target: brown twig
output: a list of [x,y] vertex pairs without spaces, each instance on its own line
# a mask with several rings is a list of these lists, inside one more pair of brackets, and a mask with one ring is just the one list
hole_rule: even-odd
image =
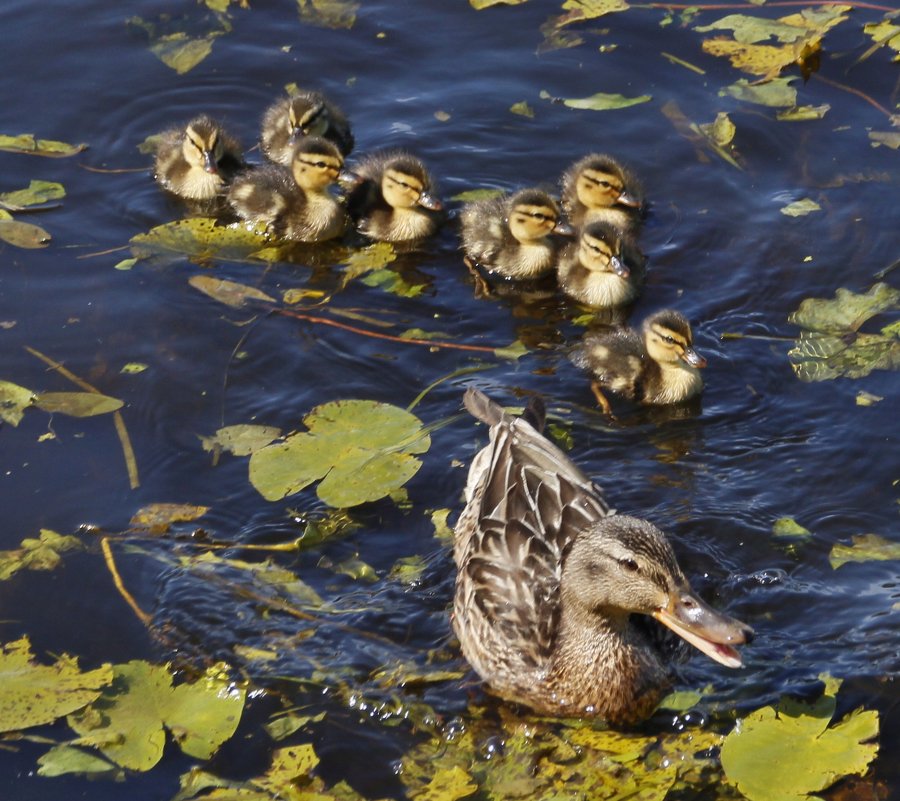
[[859,97],[882,113],[890,119],[894,117],[890,110],[884,107],[871,97],[860,90],[827,78],[817,73],[813,73],[812,77],[834,88],[850,93]]
[[126,588],[117,569],[109,542],[109,538],[105,537],[101,539],[101,547],[106,565],[112,577],[114,585],[128,605],[145,626],[149,627],[152,620],[151,616],[144,612],[133,597]]
[[128,249],[130,245],[124,245],[102,251],[79,255],[75,259],[84,259],[102,256]]
[[148,168],[144,167],[136,168],[105,168],[95,167],[84,164],[78,164],[79,167],[89,172],[105,174],[125,174],[143,172],[147,172]]
[[[121,413],[117,410],[113,414],[114,423],[123,451],[131,489],[136,489],[140,484],[134,451]],[[88,392],[96,394],[103,394],[96,388],[76,375],[59,363],[39,351],[28,346],[25,346],[26,351],[30,353],[67,379]]]

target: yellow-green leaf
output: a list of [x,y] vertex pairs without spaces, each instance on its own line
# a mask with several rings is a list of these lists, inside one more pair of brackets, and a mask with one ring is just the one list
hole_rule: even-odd
[[138,510],[131,518],[130,525],[137,527],[154,528],[164,528],[175,522],[187,522],[195,520],[206,514],[211,507],[187,504],[157,503],[145,506]]
[[[602,111],[620,109],[648,102],[652,99],[650,95],[644,95],[628,98],[620,94],[597,93],[587,97],[562,99],[563,104],[570,108]],[[550,96],[546,92],[541,92],[541,97],[547,100]]]
[[39,758],[37,774],[46,777],[56,777],[73,773],[93,776],[119,771],[118,767],[107,760],[88,751],[68,745],[62,744],[51,749]]
[[775,117],[780,121],[808,121],[822,119],[826,113],[830,110],[830,105],[825,104],[818,106],[801,106],[778,112]]
[[794,217],[806,216],[814,212],[821,211],[821,206],[816,202],[808,198],[806,198],[792,202],[780,209],[781,213],[787,216]]
[[0,205],[7,209],[15,210],[30,206],[37,205],[65,197],[65,190],[62,184],[38,180],[31,180],[28,188],[0,194]]
[[33,134],[21,134],[19,135],[0,135],[0,150],[56,158],[68,157],[84,151],[87,147],[86,143],[74,145],[63,142],[52,140],[36,139]]
[[32,404],[34,396],[32,391],[11,382],[0,380],[0,419],[14,426],[18,425],[24,414],[24,410]]
[[156,256],[186,256],[196,261],[221,260],[250,261],[254,253],[265,247],[268,241],[264,234],[239,224],[229,225],[219,225],[215,219],[207,217],[192,217],[178,220],[155,227],[145,234],[138,234],[130,239],[132,254],[138,259]]
[[808,539],[813,536],[811,532],[800,524],[792,517],[783,517],[778,519],[773,523],[772,532],[774,536],[782,538],[804,539]]
[[429,784],[412,797],[418,801],[452,801],[469,796],[479,787],[473,783],[468,773],[458,766],[437,771]]
[[276,299],[256,288],[235,282],[204,275],[195,275],[190,278],[188,283],[208,296],[224,304],[234,308],[240,308],[250,301],[259,301],[271,303],[277,303]]
[[87,417],[110,413],[122,408],[124,402],[119,399],[92,392],[45,392],[35,396],[34,405],[46,412],[64,414],[76,417]]
[[469,0],[471,6],[476,10],[481,10],[485,8],[497,5],[518,5],[528,1],[526,0]]
[[835,544],[829,555],[829,562],[834,570],[850,562],[885,561],[900,559],[900,543],[891,541],[872,533],[852,536],[852,545]]
[[8,579],[21,569],[44,570],[53,570],[61,561],[60,553],[83,547],[81,541],[75,537],[61,535],[49,529],[41,529],[38,539],[30,538],[23,539],[19,549],[0,551],[0,581]]
[[51,239],[50,234],[44,229],[36,225],[12,219],[0,219],[0,239],[11,245],[25,249],[36,249],[46,247]]
[[475,201],[497,197],[504,194],[503,189],[492,189],[484,188],[480,189],[469,190],[453,195],[450,199],[454,201],[465,202]]
[[895,150],[900,149],[900,132],[888,132],[870,131],[868,135],[873,147],[877,147],[883,145]]
[[215,451],[220,450],[232,453],[237,456],[248,456],[257,450],[269,444],[281,435],[281,430],[275,427],[247,424],[240,424],[221,428],[211,437],[201,437],[202,447],[207,451]]
[[331,29],[351,29],[355,23],[360,4],[351,0],[297,0],[300,18],[308,24]]
[[529,118],[534,118],[535,114],[534,109],[525,101],[521,101],[513,104],[510,108],[510,112],[522,116]]
[[791,108],[796,106],[797,96],[797,90],[790,85],[797,78],[789,77],[779,77],[762,84],[751,82],[743,78],[719,91],[719,96],[730,96],[739,100],[776,108]]
[[113,679],[113,672],[109,664],[85,673],[79,670],[76,659],[63,655],[52,665],[42,665],[34,663],[28,639],[24,638],[0,646],[0,731],[16,731],[51,722],[85,706],[95,700]]

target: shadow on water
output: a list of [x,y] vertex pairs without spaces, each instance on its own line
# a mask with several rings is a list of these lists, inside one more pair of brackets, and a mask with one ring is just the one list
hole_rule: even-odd
[[[897,621],[900,587],[896,560],[830,566],[831,549],[859,533],[895,536],[894,373],[816,383],[797,381],[786,355],[798,333],[787,317],[807,297],[833,297],[838,286],[862,293],[898,258],[896,226],[889,218],[897,188],[897,151],[869,145],[865,130],[889,127],[879,110],[816,76],[797,86],[803,104],[831,106],[824,122],[776,123],[769,109],[720,97],[717,90],[738,78],[725,61],[703,54],[691,26],[660,27],[663,12],[637,9],[570,27],[586,44],[540,52],[540,27],[558,7],[547,3],[474,11],[468,3],[363,2],[352,30],[317,28],[299,21],[295,4],[231,10],[231,25],[197,68],[178,76],[149,53],[146,37],[126,16],[158,14],[153,3],[130,4],[127,13],[95,1],[82,4],[75,20],[67,6],[14,1],[0,11],[5,37],[0,73],[6,103],[0,130],[90,144],[76,159],[40,159],[0,152],[1,191],[17,190],[33,179],[61,181],[67,189],[61,207],[27,216],[53,233],[50,247],[29,252],[0,244],[0,314],[4,379],[38,391],[71,389],[70,383],[24,349],[38,349],[108,395],[121,398],[140,473],[140,487],[129,489],[119,440],[108,416],[80,419],[28,410],[20,425],[0,427],[0,548],[12,549],[44,527],[71,534],[84,524],[122,532],[137,509],[155,502],[205,504],[209,515],[160,537],[138,538],[119,558],[123,581],[152,618],[151,635],[125,608],[97,552],[97,538],[53,573],[23,572],[0,584],[1,641],[28,634],[37,654],[71,652],[86,666],[144,658],[193,670],[221,659],[271,692],[252,701],[237,737],[208,766],[214,772],[243,779],[266,767],[273,745],[260,730],[283,696],[311,715],[327,713],[313,735],[327,783],[347,778],[367,797],[403,796],[395,765],[423,734],[456,725],[475,700],[501,716],[464,663],[448,626],[455,571],[448,541],[435,533],[435,510],[458,514],[467,463],[486,437],[459,411],[463,389],[472,384],[511,406],[537,392],[547,398],[555,437],[603,488],[618,511],[643,515],[670,532],[681,563],[702,595],[757,629],[742,672],[729,673],[699,656],[678,665],[679,687],[713,685],[715,702],[744,714],[789,693],[813,696],[820,673],[845,678],[838,711],[863,705],[881,712],[883,755],[897,750]],[[150,158],[136,150],[146,137],[203,111],[220,116],[250,148],[265,107],[292,82],[325,90],[353,120],[358,152],[407,146],[429,163],[445,200],[467,189],[554,185],[561,171],[585,152],[612,151],[639,172],[653,206],[640,240],[650,260],[648,280],[630,322],[672,305],[693,321],[696,348],[708,358],[703,400],[678,410],[636,410],[624,403],[613,421],[596,411],[587,378],[571,363],[571,348],[584,330],[576,310],[557,297],[476,296],[458,247],[457,201],[448,201],[450,220],[424,251],[403,254],[378,281],[348,278],[346,266],[301,252],[274,263],[179,260],[115,270],[128,251],[96,255],[181,214],[150,179]],[[367,398],[406,407],[434,383],[414,411],[428,424],[443,422],[401,502],[383,500],[351,510],[354,525],[325,540],[314,533],[329,511],[311,489],[267,503],[247,480],[247,458],[205,452],[200,442],[223,426],[254,422],[294,431],[313,406],[341,398]],[[883,53],[848,68],[865,48],[857,20],[830,34],[821,74],[895,106],[897,73]],[[297,616],[269,585],[222,561],[213,568],[193,558],[211,541],[226,546],[215,554],[259,566],[268,556],[249,547],[297,541],[295,552],[268,555],[322,600],[322,608]],[[15,801],[69,797],[83,789],[79,779],[28,779],[41,752],[30,745],[0,756]],[[187,283],[203,275],[244,283],[280,299],[290,290],[313,291],[288,313],[224,306]],[[737,127],[738,170],[678,131],[662,108],[669,101],[690,121],[708,122],[727,109]],[[541,89],[556,97],[584,97],[598,91],[653,95],[651,102],[611,112],[580,111],[540,98]],[[171,797],[190,760],[169,755],[154,774],[130,783],[130,798]],[[481,350],[465,351],[367,334],[421,329]],[[784,516],[799,520],[814,536],[792,548],[772,537],[773,522]],[[401,683],[389,671],[449,672],[453,679]],[[820,213],[792,219],[779,210],[804,197],[817,201]],[[187,3],[179,12],[198,26],[221,24],[213,13]],[[896,765],[882,759],[874,774],[896,792],[900,779]],[[399,559],[422,557],[415,581],[398,578]],[[658,58],[661,49],[706,71],[700,76]],[[519,342],[521,358],[500,358],[491,351]],[[92,785],[91,799],[120,797],[102,782]],[[148,367],[136,376],[121,370],[130,362]],[[534,117],[509,113],[526,100]],[[861,391],[883,400],[861,406]]]

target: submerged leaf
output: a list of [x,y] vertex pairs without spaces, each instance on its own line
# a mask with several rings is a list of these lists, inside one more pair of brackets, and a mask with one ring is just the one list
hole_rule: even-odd
[[151,45],[150,51],[167,66],[174,70],[179,74],[183,74],[191,70],[207,57],[211,53],[214,40],[223,32],[215,32],[200,38],[191,38],[186,33],[180,32],[161,37]]
[[739,79],[736,83],[721,90],[718,95],[727,95],[739,100],[769,107],[782,108],[791,108],[796,106],[797,92],[790,84],[797,79],[793,77],[779,77],[762,84],[752,83],[745,79]]
[[808,539],[812,537],[812,532],[799,524],[794,518],[788,517],[783,517],[776,520],[773,525],[772,530],[773,535],[777,537],[790,538]]
[[15,210],[30,206],[37,205],[65,197],[65,190],[62,184],[38,180],[30,180],[28,188],[0,194],[0,206],[11,210]]
[[51,722],[92,702],[101,694],[102,689],[113,681],[113,671],[109,664],[88,672],[81,672],[75,659],[62,655],[54,665],[41,665],[34,663],[29,641],[26,637],[0,647],[0,731],[15,731]]
[[512,113],[529,118],[534,118],[535,114],[534,110],[526,101],[522,101],[513,104],[509,109]]
[[830,552],[829,561],[834,570],[850,562],[883,561],[900,559],[900,544],[886,539],[875,534],[852,535],[852,545],[835,544]]
[[253,453],[250,460],[250,481],[267,500],[274,501],[299,491],[320,478],[317,494],[324,502],[341,509],[382,498],[405,484],[420,468],[422,462],[413,455],[424,453],[430,447],[430,440],[417,417],[395,406],[366,400],[342,400],[316,406],[303,420],[309,432],[297,433]]
[[45,392],[35,396],[34,405],[46,412],[64,414],[76,417],[87,417],[110,413],[118,410],[124,405],[123,401],[103,394],[91,392]]
[[83,547],[81,541],[75,537],[61,535],[49,529],[41,529],[38,539],[28,538],[22,540],[20,549],[0,551],[0,581],[8,579],[20,570],[26,569],[39,570],[53,570],[61,561],[60,553]]
[[0,380],[0,420],[4,421],[13,426],[17,426],[24,415],[24,410],[32,404],[34,396],[32,391],[11,382]]
[[620,94],[598,93],[588,97],[563,99],[564,105],[571,108],[593,110],[611,110],[620,109],[648,102],[652,99],[650,95],[643,95],[631,98],[627,98]]
[[412,797],[418,801],[455,801],[470,795],[478,789],[478,785],[473,783],[469,775],[461,767],[455,766],[451,768],[437,771],[429,784]]
[[305,22],[314,25],[331,29],[351,29],[355,23],[360,4],[351,0],[297,0],[300,18]]
[[0,150],[56,158],[68,157],[84,151],[88,146],[84,144],[73,145],[63,142],[52,140],[35,139],[34,134],[22,134],[14,136],[0,134]]
[[50,234],[44,229],[36,225],[12,219],[0,219],[0,239],[11,245],[25,249],[36,249],[46,247],[51,239]]
[[886,132],[870,131],[868,135],[873,147],[877,147],[883,145],[895,150],[900,149],[900,132]]
[[821,206],[816,202],[808,198],[806,198],[792,202],[780,209],[781,213],[787,216],[794,217],[806,216],[817,211],[821,211]]
[[837,333],[850,331],[855,332],[870,318],[882,312],[898,308],[900,304],[900,290],[895,289],[884,283],[877,283],[865,294],[856,294],[845,288],[838,289],[833,300],[817,298],[808,298],[803,301],[798,309],[789,315],[788,321],[793,324],[812,331],[829,332]]
[[469,0],[470,4],[475,10],[479,10],[496,5],[518,5],[528,1],[526,0]]
[[277,303],[276,299],[256,288],[235,282],[203,275],[197,275],[191,277],[187,283],[215,300],[234,308],[240,308],[250,301],[259,301],[273,303]]
[[130,521],[131,526],[156,529],[165,528],[173,523],[193,521],[204,515],[209,511],[210,507],[187,504],[158,503],[144,506],[133,515]]
[[247,456],[269,444],[281,435],[281,431],[276,427],[247,424],[239,424],[219,429],[213,437],[200,437],[203,449],[207,451],[226,451],[238,456]]
[[825,104],[818,106],[803,106],[794,108],[776,113],[776,119],[780,121],[806,121],[822,119],[826,113],[830,110],[830,105]]

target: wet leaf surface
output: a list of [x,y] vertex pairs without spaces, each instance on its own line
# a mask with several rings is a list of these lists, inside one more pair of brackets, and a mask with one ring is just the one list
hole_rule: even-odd
[[882,561],[896,560],[900,559],[900,543],[888,540],[875,534],[868,534],[853,535],[851,545],[835,544],[829,555],[829,562],[834,570],[848,563],[855,562]]
[[0,647],[0,731],[15,731],[50,722],[79,709],[94,701],[113,680],[113,670],[109,664],[85,673],[79,670],[76,659],[63,655],[52,665],[35,664],[28,638],[24,637]]
[[360,7],[360,3],[349,0],[297,0],[299,15],[304,22],[317,26],[332,29],[351,29],[356,22],[356,15]]
[[796,217],[806,216],[812,213],[822,210],[820,204],[810,199],[806,198],[791,203],[779,210],[784,216]]
[[[560,101],[569,108],[595,110],[599,111],[620,109],[648,102],[652,99],[650,95],[642,95],[630,98],[619,94],[610,94],[601,92],[584,98],[564,98]],[[544,99],[552,99],[548,92],[542,91],[540,96]]]
[[213,258],[224,260],[244,261],[253,260],[254,253],[266,247],[269,242],[265,236],[240,225],[219,225],[215,219],[206,217],[196,217],[177,220],[155,227],[145,234],[138,234],[130,240],[132,254],[139,259],[155,256],[185,256],[198,261],[207,261]]
[[803,540],[812,538],[813,534],[807,529],[798,523],[794,518],[788,517],[783,517],[776,520],[773,525],[772,530],[773,535],[780,538],[803,539]]
[[51,235],[44,229],[36,225],[12,219],[0,219],[0,239],[13,246],[25,249],[36,249],[46,247],[51,240]]
[[269,444],[281,435],[281,430],[275,427],[247,424],[240,424],[219,429],[213,437],[200,437],[205,451],[225,451],[238,456],[247,456]]
[[31,134],[21,134],[19,135],[0,135],[0,150],[54,158],[61,158],[75,155],[87,149],[87,144],[79,144],[75,145],[53,140],[37,139]]
[[87,417],[111,413],[119,409],[124,405],[121,400],[97,393],[87,392],[47,392],[37,394],[34,399],[34,405],[44,411],[51,413],[60,413],[75,417]]
[[208,296],[224,304],[234,308],[239,308],[251,301],[258,301],[270,303],[277,303],[276,299],[256,288],[235,282],[203,275],[197,275],[190,278],[188,283]]
[[878,751],[878,744],[871,741],[879,734],[878,712],[856,710],[830,726],[835,708],[835,695],[840,682],[829,682],[821,699],[813,704],[807,704],[784,697],[776,707],[765,707],[742,719],[726,739],[721,750],[721,760],[727,778],[751,801],[802,801],[812,794],[827,788],[844,776],[864,773]]
[[178,504],[158,503],[144,506],[133,515],[130,521],[130,526],[150,528],[165,528],[176,522],[188,522],[198,519],[207,513],[211,507],[186,504]]
[[469,0],[471,6],[476,10],[481,10],[492,6],[501,5],[518,5],[528,1],[526,0]]
[[309,432],[297,433],[253,453],[250,462],[250,481],[267,500],[275,501],[294,493],[321,479],[317,492],[320,499],[333,507],[346,508],[384,497],[405,484],[419,469],[422,462],[413,455],[427,452],[431,440],[423,430],[418,418],[398,407],[366,400],[344,400],[324,404],[313,409],[303,420]]
[[28,188],[10,192],[0,193],[0,206],[13,211],[33,205],[37,205],[65,197],[65,189],[61,184],[47,181],[31,180]]
[[30,390],[8,381],[0,381],[0,419],[16,427],[23,417],[25,410],[33,403],[34,393]]
[[743,101],[776,108],[792,108],[796,106],[797,98],[797,91],[791,84],[797,79],[790,77],[774,78],[766,83],[760,84],[742,79],[720,91],[719,95],[727,95]]
[[77,538],[72,536],[64,536],[48,529],[41,529],[38,539],[28,538],[22,540],[20,548],[14,550],[0,551],[0,581],[8,579],[20,570],[26,569],[37,570],[51,570],[57,567],[62,560],[60,554],[71,550],[83,548],[81,541]]
[[68,774],[81,774],[91,776],[97,776],[114,772],[119,773],[118,767],[104,758],[88,751],[68,745],[59,745],[42,755],[38,760],[38,775],[46,777],[56,777]]

